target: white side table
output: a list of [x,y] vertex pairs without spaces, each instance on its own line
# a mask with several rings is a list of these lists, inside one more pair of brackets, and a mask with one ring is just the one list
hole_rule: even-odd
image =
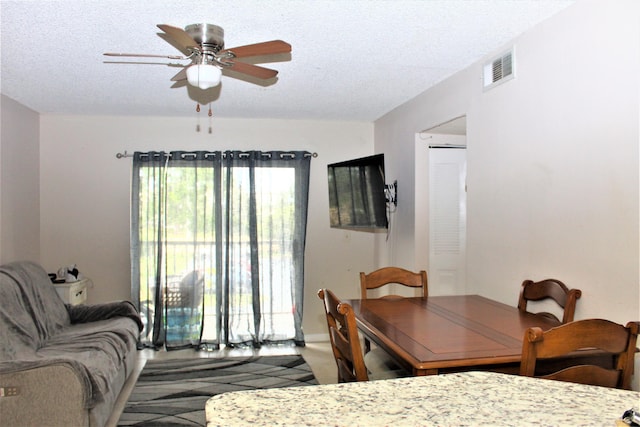
[[92,284],[91,279],[85,278],[75,282],[55,283],[53,284],[58,294],[65,304],[74,305],[82,304],[86,302],[88,289]]

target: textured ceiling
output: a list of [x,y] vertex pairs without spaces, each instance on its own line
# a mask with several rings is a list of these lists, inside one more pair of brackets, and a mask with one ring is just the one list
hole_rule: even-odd
[[[1,1],[1,27],[1,93],[40,113],[69,114],[192,116],[197,101],[211,103],[215,116],[226,117],[372,121],[482,57],[572,3],[564,0],[421,0],[417,1],[347,0],[238,0],[123,1],[116,0]],[[128,52],[171,55],[181,54],[160,36],[156,25],[162,23],[180,27],[199,22],[214,24],[224,28],[226,48],[275,39],[285,40],[292,45],[291,59],[263,65],[280,71],[276,84],[261,85],[225,76],[219,88],[203,91],[187,86],[172,87],[170,79],[180,69],[166,65],[170,60],[153,60],[156,64],[107,64],[103,52]]]

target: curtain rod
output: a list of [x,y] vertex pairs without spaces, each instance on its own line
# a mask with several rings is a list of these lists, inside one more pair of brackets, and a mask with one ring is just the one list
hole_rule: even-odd
[[[124,152],[120,153],[116,153],[116,158],[118,159],[127,158],[131,158],[135,155],[129,153],[125,150]],[[318,157],[318,156],[317,152],[313,152],[308,155],[314,158]]]

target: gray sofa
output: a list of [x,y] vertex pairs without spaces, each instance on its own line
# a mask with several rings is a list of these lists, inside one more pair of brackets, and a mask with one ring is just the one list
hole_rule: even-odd
[[143,326],[134,305],[128,302],[73,306],[65,305],[56,292],[45,270],[37,264],[30,262],[15,262],[0,267],[0,395],[0,426],[103,426],[111,414],[115,402],[126,380],[135,368],[137,338]]

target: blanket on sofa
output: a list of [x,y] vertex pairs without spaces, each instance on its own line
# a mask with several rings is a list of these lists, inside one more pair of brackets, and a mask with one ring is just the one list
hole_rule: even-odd
[[[0,372],[14,372],[24,369],[65,363],[73,367],[85,389],[85,407],[90,408],[102,400],[109,387],[111,380],[123,366],[122,359],[126,353],[127,344],[138,339],[129,319],[134,319],[140,331],[143,327],[134,306],[129,301],[85,306],[65,306],[42,267],[34,263],[22,262],[8,264],[0,267],[0,340]],[[105,328],[103,322],[109,321],[109,327]]]
[[129,301],[114,302],[88,306],[86,305],[66,306],[72,324],[92,322],[95,321],[109,319],[116,317],[127,317],[132,319],[136,322],[141,332],[144,326],[140,317],[134,305]]

